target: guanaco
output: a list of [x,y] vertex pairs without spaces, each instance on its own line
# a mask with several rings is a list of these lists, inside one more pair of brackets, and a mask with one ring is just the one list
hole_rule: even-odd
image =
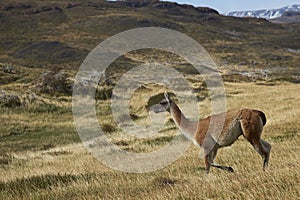
[[[166,111],[170,113],[175,123],[184,135],[196,145],[200,147],[204,150],[204,158],[207,174],[212,166],[214,167],[231,172],[235,172],[232,167],[224,166],[214,163],[213,161],[217,154],[218,149],[232,145],[242,134],[247,140],[261,156],[263,160],[263,171],[267,167],[270,155],[271,145],[260,137],[263,130],[263,127],[266,123],[266,116],[262,111],[244,108],[210,116],[196,121],[192,121],[186,118],[174,101],[169,96],[167,92],[163,93],[165,98],[160,102],[160,108],[154,112],[161,112]],[[223,126],[221,129],[221,133],[216,136],[215,133],[208,132],[209,125],[212,117],[216,123],[221,118],[225,119]]]

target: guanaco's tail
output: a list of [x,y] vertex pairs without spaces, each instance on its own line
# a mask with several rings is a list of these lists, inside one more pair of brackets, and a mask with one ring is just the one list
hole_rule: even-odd
[[256,111],[258,112],[260,117],[261,117],[263,123],[263,127],[266,123],[267,121],[265,114],[261,111]]

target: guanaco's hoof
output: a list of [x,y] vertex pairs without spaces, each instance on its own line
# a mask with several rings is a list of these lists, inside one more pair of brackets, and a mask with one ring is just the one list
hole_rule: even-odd
[[229,167],[227,168],[228,172],[229,172],[233,173],[234,171],[235,170],[231,167]]

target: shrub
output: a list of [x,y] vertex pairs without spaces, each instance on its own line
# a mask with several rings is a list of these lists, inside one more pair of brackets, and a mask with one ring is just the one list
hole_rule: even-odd
[[97,88],[96,92],[96,96],[95,94],[97,100],[106,100],[111,99],[112,93],[112,88],[110,87],[106,87],[104,88],[100,88],[102,89]]
[[10,165],[11,161],[12,163],[13,157],[11,154],[5,153],[1,153],[0,156],[0,165]]
[[6,106],[9,107],[17,107],[22,105],[22,101],[20,97],[15,93],[7,93],[6,91],[2,90],[0,94],[0,105]]
[[50,68],[50,71],[43,73],[41,77],[37,86],[38,91],[40,91],[40,92],[52,95],[57,94],[62,94],[71,95],[72,93],[72,86],[73,84],[66,73],[62,71],[58,68],[54,66],[55,67]]
[[110,124],[103,124],[101,127],[104,132],[107,133],[111,133],[115,131],[116,130],[114,126]]
[[10,64],[1,64],[1,68],[3,72],[10,74],[15,74],[16,73],[16,69],[14,65]]

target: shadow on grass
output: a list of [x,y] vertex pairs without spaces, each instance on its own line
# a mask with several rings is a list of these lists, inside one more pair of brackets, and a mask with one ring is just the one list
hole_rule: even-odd
[[194,170],[197,172],[204,172],[205,171],[206,173],[206,168],[201,166],[198,166],[197,168],[196,166]]
[[275,142],[280,142],[293,139],[294,138],[298,136],[299,136],[299,133],[298,135],[296,130],[294,131],[288,132],[280,135],[276,135],[271,137],[271,140]]
[[93,173],[89,173],[85,174],[78,175],[66,174],[59,174],[55,175],[53,174],[49,174],[38,176],[19,178],[9,182],[0,182],[0,191],[3,192],[11,192],[20,194],[38,190],[39,189],[46,189],[54,187],[62,186],[66,186],[74,182],[80,181],[84,181],[89,182],[94,179],[96,175]]
[[154,178],[153,184],[160,187],[171,186],[175,185],[178,181],[177,180],[164,177],[159,177],[155,179]]
[[174,137],[175,136],[164,136],[162,137],[157,137],[157,138],[144,141],[141,143],[148,145],[159,145],[167,143],[171,141]]

